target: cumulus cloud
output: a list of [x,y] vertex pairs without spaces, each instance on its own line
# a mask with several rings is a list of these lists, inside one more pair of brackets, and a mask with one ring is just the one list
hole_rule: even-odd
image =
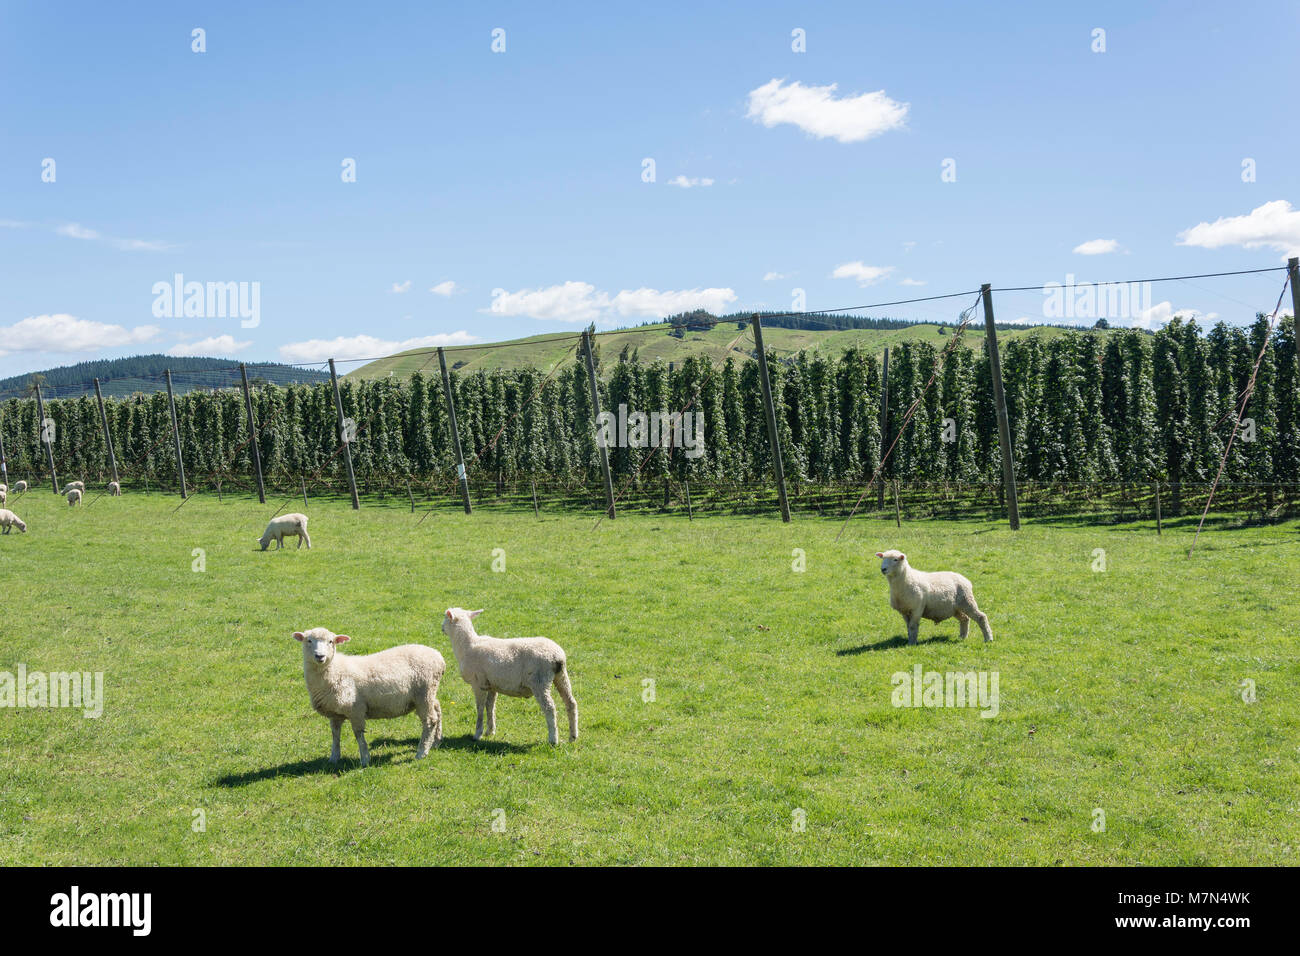
[[770,281],[786,279],[790,278],[792,274],[781,273],[773,271],[769,271],[763,275],[763,281]]
[[876,284],[888,276],[894,271],[894,267],[869,266],[860,261],[854,261],[837,266],[832,274],[832,278],[849,278],[857,280],[859,285],[864,287]]
[[411,338],[399,341],[382,339],[365,334],[331,339],[316,339],[290,343],[279,347],[279,354],[283,360],[293,362],[319,362],[331,358],[342,360],[380,357],[417,348],[448,347],[476,343],[479,339],[465,331],[461,330],[456,332]]
[[1203,222],[1180,233],[1177,238],[1178,244],[1213,249],[1234,244],[1249,249],[1268,247],[1287,255],[1300,254],[1300,210],[1293,209],[1287,200],[1275,200],[1259,206],[1246,215],[1220,218],[1213,223]]
[[623,290],[612,296],[589,283],[569,280],[561,285],[512,292],[502,289],[494,289],[492,303],[487,311],[493,314],[573,322],[592,322],[612,315],[656,317],[699,308],[717,313],[736,300],[736,293],[731,288],[710,288],[675,291],[646,288]]
[[1205,315],[1194,309],[1174,309],[1169,301],[1162,301],[1141,312],[1132,322],[1132,327],[1150,330],[1154,330],[1167,324],[1175,317],[1179,317],[1185,321],[1202,318],[1212,321],[1217,315],[1213,313]]
[[161,332],[160,327],[149,325],[131,328],[81,319],[67,314],[46,314],[27,317],[8,327],[0,327],[0,356],[16,352],[81,352],[115,348],[144,343],[155,339]]
[[1099,255],[1112,253],[1118,251],[1119,247],[1118,241],[1114,239],[1092,239],[1084,242],[1073,248],[1073,252],[1082,255]]
[[749,92],[747,117],[769,128],[782,124],[794,125],[815,138],[832,138],[842,143],[860,142],[904,126],[909,106],[891,99],[883,90],[851,96],[836,97],[837,83],[826,86],[804,86],[798,80],[788,84],[782,79],[773,79]]
[[926,285],[926,281],[909,278],[900,279],[900,285],[911,287],[920,287]]
[[412,282],[410,279],[400,283],[394,282],[391,288],[391,292],[397,294],[408,292],[412,286]]
[[455,282],[451,280],[446,280],[431,287],[429,291],[434,294],[446,297],[449,297],[458,290]]
[[179,357],[208,356],[230,356],[242,351],[252,345],[251,341],[236,341],[232,335],[225,334],[217,336],[210,337],[187,343],[180,343],[167,350],[166,354]]
[[714,184],[714,178],[702,177],[695,178],[679,175],[667,181],[669,185],[677,186],[681,188],[687,189],[698,186],[703,187],[708,187]]

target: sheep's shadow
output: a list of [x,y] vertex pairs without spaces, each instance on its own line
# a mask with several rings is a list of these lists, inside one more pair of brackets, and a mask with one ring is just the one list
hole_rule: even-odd
[[[836,656],[855,656],[862,653],[889,650],[908,646],[905,635],[897,635],[874,643],[864,644],[855,647],[843,648],[836,650]],[[928,638],[918,639],[918,646],[934,643],[947,643],[957,639],[945,634],[936,634]]]
[[[332,763],[325,757],[282,764],[278,766],[224,775],[216,779],[215,784],[224,787],[240,787],[282,776],[301,777],[319,774],[337,776],[348,770],[360,768],[359,757],[343,755],[338,763]],[[387,753],[374,754],[373,747],[368,767],[372,768],[382,766],[392,761],[394,755]]]
[[[481,751],[491,753],[523,753],[532,750],[536,745],[523,745],[486,737],[477,741],[473,739],[473,735],[468,733],[455,737],[444,736],[438,749],[460,751]],[[414,747],[418,741],[413,737],[409,742],[410,746]],[[545,744],[544,738],[541,743]]]

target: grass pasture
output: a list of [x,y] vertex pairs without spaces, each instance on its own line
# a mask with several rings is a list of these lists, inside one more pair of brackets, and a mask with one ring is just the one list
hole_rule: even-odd
[[[405,507],[312,502],[313,550],[258,553],[255,541],[272,509],[247,498],[196,497],[175,514],[176,496],[130,495],[76,509],[39,489],[9,503],[30,529],[0,538],[0,671],[103,671],[104,715],[91,720],[72,710],[0,708],[0,864],[1216,864],[1277,865],[1300,861],[1300,527],[1295,523],[1208,531],[1189,562],[1190,527],[1027,525],[1017,534],[987,522],[855,522],[837,545],[833,520],[627,514],[594,530],[596,515],[441,510],[418,526]],[[369,723],[372,765],[362,771],[347,727],[340,765],[328,764],[329,723],[309,709],[294,630],[318,625],[351,635],[354,655],[412,641],[433,643],[445,657],[443,748],[415,762],[416,717]],[[473,743],[474,705],[438,623],[451,604],[487,608],[479,630],[497,636],[548,635],[566,647],[581,714],[581,740],[550,749],[534,702],[500,698],[496,739]],[[906,647],[873,551],[893,545],[924,570],[951,568],[969,575],[997,640],[957,639],[956,622],[922,625],[920,645]],[[987,720],[974,708],[894,708],[891,674],[922,670],[998,672],[1000,712]],[[493,549],[504,549],[505,571],[492,571]],[[806,571],[792,570],[794,548],[805,552]],[[1095,549],[1105,549],[1106,571],[1093,571]]]

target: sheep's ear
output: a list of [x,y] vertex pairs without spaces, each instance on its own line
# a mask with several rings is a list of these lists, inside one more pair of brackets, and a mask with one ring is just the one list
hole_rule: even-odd
[[447,609],[445,613],[445,615],[448,619],[452,619],[453,617],[452,611],[451,609]]
[[905,553],[900,552],[897,560],[904,561],[908,558],[907,557]]
[[876,551],[875,556],[879,558],[883,558],[884,556],[883,552],[877,552]]
[[294,632],[293,637],[300,642],[304,641],[306,635],[302,632]]
[[485,609],[481,609],[469,612],[469,618],[473,619],[482,614]]
[[341,634],[337,635],[333,638],[333,643],[336,645],[346,642],[350,640],[349,635]]

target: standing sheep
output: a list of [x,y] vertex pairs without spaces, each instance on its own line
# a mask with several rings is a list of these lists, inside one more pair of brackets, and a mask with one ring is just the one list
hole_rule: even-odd
[[82,492],[80,489],[72,488],[66,492],[69,506],[74,506],[81,503],[82,498]]
[[9,534],[12,527],[17,527],[19,531],[25,533],[27,529],[26,523],[13,512],[7,509],[0,509],[0,527],[3,527],[3,534]]
[[980,611],[973,596],[973,586],[967,578],[954,572],[923,572],[910,567],[905,554],[896,550],[875,553],[881,559],[881,571],[889,581],[891,607],[902,615],[907,623],[908,644],[916,645],[921,619],[937,622],[956,616],[959,621],[961,639],[967,638],[970,618],[975,618],[987,643],[993,640],[986,614]]
[[109,483],[107,487],[108,493],[111,496],[121,496],[121,488],[119,482],[114,481]]
[[558,644],[544,637],[501,639],[478,635],[472,622],[483,610],[469,611],[459,608],[450,608],[446,612],[441,628],[450,638],[462,678],[472,687],[476,699],[477,721],[474,740],[483,737],[485,712],[488,736],[495,732],[495,701],[498,693],[514,697],[535,697],[546,719],[549,744],[558,744],[556,710],[549,690],[553,682],[566,707],[570,741],[578,740],[578,714],[576,701],[571,689],[565,653]]
[[7,495],[7,491],[0,485],[0,505],[6,504]]
[[307,532],[307,515],[300,513],[291,513],[271,519],[262,535],[258,540],[262,551],[266,550],[273,539],[277,542],[277,550],[283,548],[283,537],[298,535],[298,548],[301,549],[304,540],[310,550],[311,542]]
[[72,490],[78,490],[84,492],[85,486],[83,481],[73,481],[67,483],[64,487],[63,492],[65,495]]
[[0,492],[8,492],[8,485],[4,483],[0,483]]
[[13,489],[14,493],[22,493],[26,491],[28,486],[26,481],[20,480],[14,484]]
[[444,659],[436,649],[419,644],[407,644],[372,654],[353,657],[337,652],[336,646],[351,639],[346,635],[336,635],[323,627],[292,634],[303,645],[304,675],[312,707],[330,720],[332,733],[331,764],[340,760],[340,732],[344,720],[350,721],[359,747],[361,766],[369,765],[369,753],[364,734],[366,718],[397,718],[416,711],[423,727],[415,759],[425,758],[431,746],[437,748],[442,738],[441,708],[436,694],[445,669]]

